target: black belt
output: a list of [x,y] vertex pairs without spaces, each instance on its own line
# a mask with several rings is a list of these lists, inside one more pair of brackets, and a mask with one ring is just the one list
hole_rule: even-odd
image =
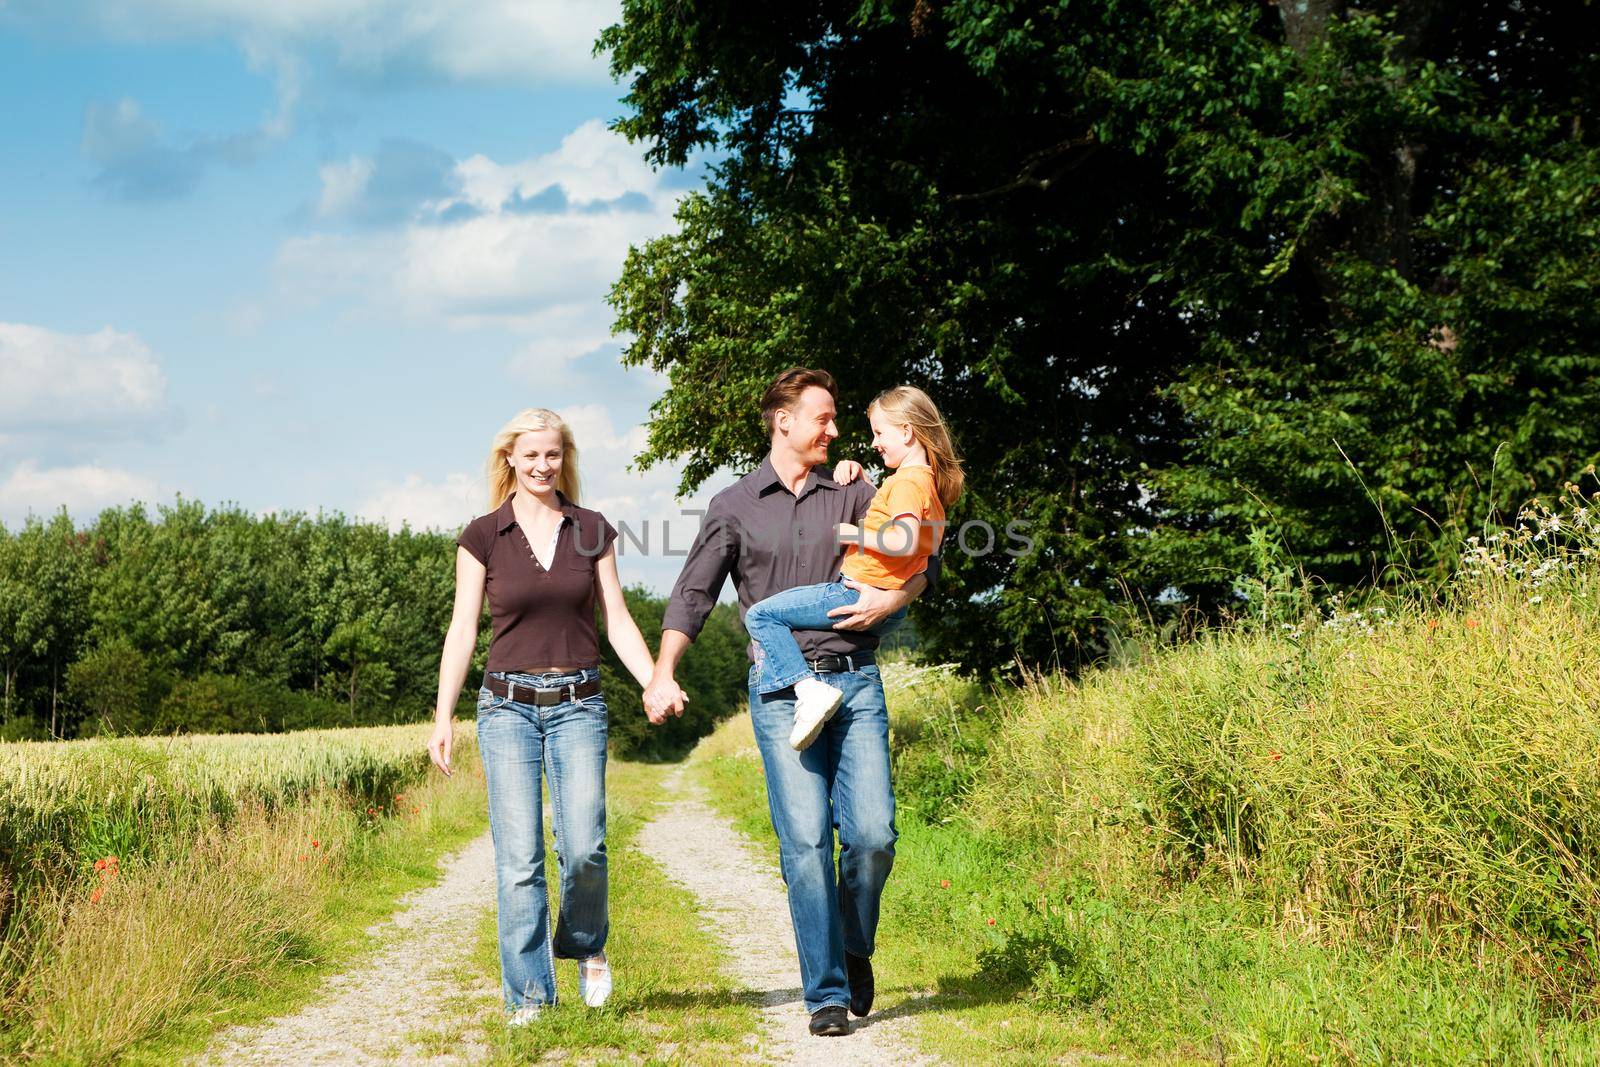
[[807,661],[812,671],[819,673],[831,673],[854,672],[863,666],[875,663],[875,653],[868,651],[862,651],[848,655],[822,655]]
[[485,676],[482,685],[495,695],[518,703],[540,706],[549,706],[567,702],[574,702],[600,693],[601,687],[598,679],[551,688],[536,687],[523,683],[518,683]]

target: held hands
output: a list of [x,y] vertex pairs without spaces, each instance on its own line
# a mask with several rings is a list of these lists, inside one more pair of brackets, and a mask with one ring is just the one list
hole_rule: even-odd
[[450,763],[453,744],[453,723],[447,719],[441,721],[437,720],[427,747],[432,762],[448,777],[454,775]]
[[654,725],[663,725],[670,716],[680,716],[689,699],[687,695],[671,676],[652,678],[651,683],[643,690],[643,705],[649,722]]

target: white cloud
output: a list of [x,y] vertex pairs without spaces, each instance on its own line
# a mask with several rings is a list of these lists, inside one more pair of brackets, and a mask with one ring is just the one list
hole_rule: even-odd
[[28,324],[0,323],[0,417],[13,425],[36,425],[124,422],[157,414],[164,407],[166,380],[151,350],[138,337],[106,327],[92,334],[67,334]]
[[436,529],[454,533],[485,509],[483,480],[463,474],[451,474],[442,482],[430,482],[415,474],[409,474],[401,484],[382,488],[355,507],[355,514],[368,520],[386,523],[394,531],[406,524],[417,530]]
[[0,516],[8,522],[19,521],[30,513],[46,517],[64,506],[78,520],[88,519],[106,507],[153,499],[165,495],[153,480],[129,471],[95,464],[41,469],[35,460],[21,461],[0,484]]
[[[568,134],[556,150],[524,161],[501,165],[479,154],[455,165],[449,181],[459,194],[417,202],[405,224],[375,231],[313,233],[286,241],[278,253],[278,275],[286,292],[312,302],[335,294],[366,303],[388,315],[395,310],[465,328],[498,325],[536,337],[517,360],[533,367],[550,366],[558,350],[571,359],[607,341],[611,317],[603,301],[630,247],[671,229],[680,190],[669,188],[641,159],[637,148],[592,119]],[[360,157],[322,168],[321,214],[357,214],[373,173]]]
[[605,61],[591,54],[598,31],[619,18],[617,0],[328,0],[43,0],[13,0],[10,12],[36,24],[85,23],[118,38],[136,40],[231,38],[253,58],[327,51],[342,68],[372,77],[391,77],[413,72],[455,80],[523,84],[540,80],[604,85],[609,78]]
[[373,160],[360,157],[351,157],[348,161],[325,164],[318,169],[323,186],[317,209],[318,217],[335,217],[346,213],[352,209],[365,191],[373,172]]

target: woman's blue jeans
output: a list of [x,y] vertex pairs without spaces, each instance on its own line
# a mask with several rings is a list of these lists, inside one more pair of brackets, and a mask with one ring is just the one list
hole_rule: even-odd
[[[756,645],[756,693],[766,695],[787,689],[812,673],[793,635],[794,630],[831,630],[837,620],[829,617],[828,612],[836,608],[853,604],[859,599],[859,591],[839,581],[790,588],[758,602],[747,610],[744,621],[747,630]],[[907,614],[903,607],[868,632],[881,636],[900,624]]]
[[[556,1003],[554,958],[586,959],[603,951],[608,932],[605,790],[607,708],[601,695],[544,706],[505,700],[482,688],[478,697],[477,738],[486,778],[498,889],[498,937],[506,1008]],[[546,875],[540,777],[548,777],[560,874],[559,916],[552,937]],[[598,669],[565,674],[494,674],[522,686],[553,688],[598,679]]]

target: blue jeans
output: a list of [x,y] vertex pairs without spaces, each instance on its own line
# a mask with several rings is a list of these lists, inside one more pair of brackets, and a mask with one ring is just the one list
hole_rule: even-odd
[[[782,876],[786,882],[807,1011],[813,1012],[830,1005],[848,1006],[850,995],[842,953],[869,956],[873,953],[882,891],[892,867],[897,834],[890,776],[887,711],[878,666],[866,663],[857,671],[819,676],[845,692],[843,703],[814,744],[799,753],[788,745],[794,712],[792,696],[764,695],[758,692],[755,667],[749,671],[749,695],[755,735],[764,766],[771,819],[779,841]],[[838,835],[837,879],[834,862],[834,833]]]
[[[828,612],[838,607],[854,604],[859,598],[860,593],[839,581],[790,588],[756,603],[747,610],[744,621],[747,631],[756,645],[757,691],[762,694],[772,694],[792,686],[811,672],[793,635],[794,630],[831,630],[837,620],[829,617]],[[907,614],[903,607],[868,632],[881,636],[899,624]]]
[[[554,958],[586,959],[603,951],[608,932],[605,788],[607,709],[602,695],[542,707],[504,699],[481,687],[478,700],[477,739],[487,782],[489,815],[494,846],[498,895],[498,936],[505,1004],[509,1011],[530,1004],[553,1004],[556,1000]],[[560,908],[553,939],[551,934],[542,820],[541,773],[548,776],[560,873]],[[494,674],[522,685],[550,688],[598,679],[596,668],[568,674]]]

